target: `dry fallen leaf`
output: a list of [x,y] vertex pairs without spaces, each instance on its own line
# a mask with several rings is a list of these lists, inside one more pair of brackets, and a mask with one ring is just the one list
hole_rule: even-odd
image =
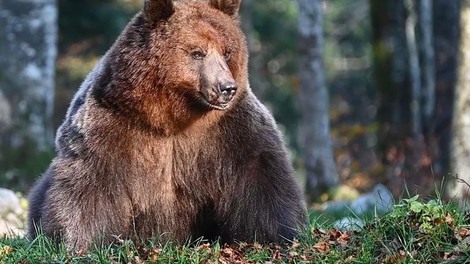
[[263,247],[260,243],[256,242],[253,244],[253,248],[255,249],[259,249],[258,250],[263,248]]
[[282,256],[280,251],[278,250],[276,250],[273,254],[272,259],[274,260],[278,260],[282,259]]
[[340,237],[337,238],[337,242],[341,244],[342,245],[346,245],[350,240],[351,239],[350,234],[350,233],[346,231],[342,233]]
[[470,229],[464,228],[462,228],[460,229],[458,234],[461,238],[462,239],[467,238],[465,237],[470,236]]
[[445,252],[443,258],[443,260],[447,260],[450,259],[451,255],[452,257],[452,252]]
[[332,231],[331,229],[329,233],[330,237],[330,240],[337,240],[341,235],[341,231],[340,231],[336,229],[332,229]]
[[330,247],[328,243],[326,242],[318,242],[317,244],[313,246],[313,250],[314,249],[317,251],[321,253],[328,253],[330,251]]
[[453,218],[450,214],[450,213],[446,211],[445,216],[445,220],[448,225],[452,227],[455,227],[455,222]]
[[296,240],[292,243],[291,248],[292,249],[294,249],[300,246],[301,244]]
[[212,249],[210,243],[204,243],[202,244],[197,247],[197,251],[208,253],[211,253],[212,251]]
[[243,257],[243,256],[242,252],[230,247],[224,247],[220,252],[221,258],[218,259],[223,262],[229,261],[227,262],[229,263],[234,263],[242,261]]
[[292,251],[290,252],[289,253],[290,257],[296,257],[300,254],[296,253],[298,252]]
[[159,253],[163,250],[160,248],[154,248],[154,249],[148,252],[148,254],[147,259],[153,261],[158,261],[158,257]]
[[132,263],[141,264],[145,263],[139,256],[135,256],[134,258],[134,262]]
[[4,247],[0,248],[0,257],[6,255],[7,255],[13,252],[13,248],[9,246],[5,245],[7,246],[2,246]]

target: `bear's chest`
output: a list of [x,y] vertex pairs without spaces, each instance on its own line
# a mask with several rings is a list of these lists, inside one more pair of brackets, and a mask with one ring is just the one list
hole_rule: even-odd
[[165,200],[169,203],[190,197],[195,200],[204,200],[204,193],[218,193],[222,190],[228,164],[224,164],[225,149],[217,140],[217,136],[191,135],[193,136],[173,137],[156,140],[139,140],[134,143],[126,162],[120,164],[133,181],[128,181],[132,196],[136,197],[140,203],[149,204]]

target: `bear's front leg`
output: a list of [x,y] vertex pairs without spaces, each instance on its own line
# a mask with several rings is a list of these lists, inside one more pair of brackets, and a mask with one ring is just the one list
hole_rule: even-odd
[[293,170],[287,159],[287,155],[282,155],[278,152],[264,151],[259,154],[257,158],[249,162],[241,174],[232,185],[232,190],[228,200],[221,202],[230,204],[225,213],[225,225],[222,239],[228,242],[235,241],[243,241],[250,242],[257,241],[262,243],[291,241],[304,226],[307,220],[305,205],[302,198],[302,194],[294,176]]
[[107,243],[111,242],[117,237],[126,237],[132,234],[123,233],[131,227],[131,205],[117,189],[113,191],[106,191],[106,188],[100,188],[90,185],[86,188],[79,186],[68,188],[56,184],[51,190],[48,199],[49,214],[45,216],[42,223],[44,234],[50,237],[57,237],[56,233],[60,226],[61,233],[58,238],[65,243],[67,248],[73,252],[82,251],[86,251],[95,244]]

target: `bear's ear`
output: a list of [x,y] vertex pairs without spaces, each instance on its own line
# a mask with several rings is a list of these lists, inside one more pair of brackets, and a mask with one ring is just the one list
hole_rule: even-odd
[[237,17],[241,2],[241,0],[209,0],[209,2],[210,6],[219,10],[232,17]]
[[163,21],[169,19],[174,12],[174,8],[172,0],[145,0],[143,11],[143,15],[146,20],[150,22],[155,22],[163,20]]

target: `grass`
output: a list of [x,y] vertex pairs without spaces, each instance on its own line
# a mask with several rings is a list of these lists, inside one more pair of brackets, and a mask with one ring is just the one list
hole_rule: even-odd
[[150,241],[138,245],[130,241],[119,241],[112,245],[98,246],[88,252],[72,254],[66,250],[63,244],[56,245],[43,236],[31,242],[21,238],[0,238],[0,263],[470,263],[470,215],[454,204],[445,203],[438,199],[424,201],[417,196],[409,199],[404,199],[394,207],[392,212],[382,216],[369,218],[365,227],[358,231],[343,231],[332,229],[330,223],[324,221],[330,217],[312,213],[310,227],[299,236],[298,240],[283,246],[240,243],[232,245],[211,244],[201,240],[182,246],[177,246],[170,243],[162,244]]

